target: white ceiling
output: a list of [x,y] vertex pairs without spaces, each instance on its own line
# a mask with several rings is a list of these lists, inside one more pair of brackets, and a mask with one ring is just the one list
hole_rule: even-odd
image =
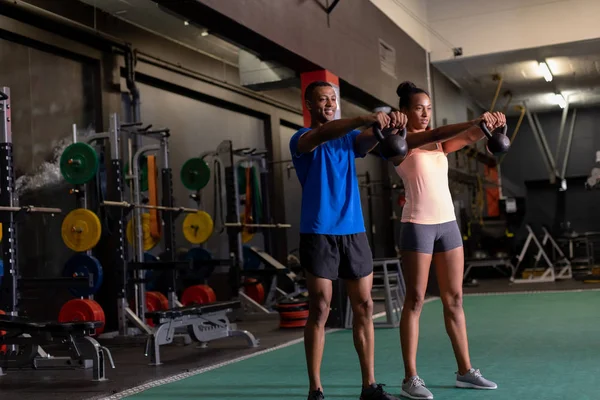
[[[572,106],[591,106],[600,104],[600,40],[592,40],[516,51],[512,52],[441,62],[433,65],[469,94],[486,109],[490,107],[498,84],[493,78],[496,74],[502,77],[503,83],[495,110],[503,108],[509,98],[503,96],[508,89],[513,95],[511,105],[523,104],[524,100],[532,111],[551,111],[560,109],[553,101],[554,93],[562,93]],[[547,83],[539,69],[539,62],[546,62],[552,73],[554,79]]]

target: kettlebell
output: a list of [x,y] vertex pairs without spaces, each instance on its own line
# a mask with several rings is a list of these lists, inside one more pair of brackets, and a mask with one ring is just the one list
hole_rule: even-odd
[[488,139],[487,149],[491,154],[495,155],[499,155],[505,153],[509,150],[511,144],[510,140],[507,136],[507,125],[505,124],[501,132],[497,132],[497,128],[492,135],[486,125],[484,120],[480,122],[480,127]]
[[400,156],[402,160],[408,155],[408,146],[406,141],[407,131],[404,127],[399,134],[394,134],[390,133],[396,128],[386,128],[381,130],[377,124],[374,124],[372,128],[375,136],[380,143],[381,154],[385,159]]

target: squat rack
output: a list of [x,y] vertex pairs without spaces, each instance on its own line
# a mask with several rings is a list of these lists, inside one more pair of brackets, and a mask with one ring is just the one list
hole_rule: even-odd
[[[3,320],[3,329],[15,329],[7,334],[7,352],[0,365],[0,376],[4,375],[3,368],[20,368],[28,364],[35,368],[53,368],[74,367],[93,368],[94,381],[105,381],[104,352],[114,369],[114,365],[110,351],[88,335],[88,329],[79,327],[65,330],[61,323],[47,322],[34,323],[27,318],[19,317],[20,309],[20,295],[19,286],[23,284],[34,285],[58,284],[73,287],[93,287],[93,277],[33,278],[21,278],[19,270],[17,217],[23,213],[34,213],[61,214],[62,210],[57,208],[30,206],[19,206],[19,200],[15,190],[15,182],[11,120],[10,87],[0,87],[0,182],[0,220],[2,224],[2,258],[4,266],[4,276],[0,277],[0,311],[10,316],[10,320]],[[59,342],[66,345],[71,357],[53,357],[45,351],[42,345]],[[90,325],[98,327],[101,322],[95,321]],[[18,337],[13,336],[18,332]]]
[[62,209],[45,207],[27,206],[19,206],[19,200],[15,190],[15,184],[11,122],[10,88],[2,87],[0,91],[0,180],[2,183],[0,189],[0,220],[2,224],[2,257],[4,268],[4,275],[1,279],[0,290],[0,310],[4,311],[9,315],[18,316],[20,309],[20,300],[19,285],[24,284],[34,285],[55,284],[62,284],[70,286],[87,286],[91,284],[88,278],[22,278],[19,272],[18,235],[17,218],[24,213],[42,213],[54,215],[62,213]]

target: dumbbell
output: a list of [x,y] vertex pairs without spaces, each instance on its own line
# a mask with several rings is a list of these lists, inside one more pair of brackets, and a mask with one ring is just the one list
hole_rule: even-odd
[[488,139],[487,149],[491,154],[495,155],[499,155],[505,153],[509,150],[511,144],[510,140],[507,136],[507,124],[502,128],[502,132],[498,132],[499,128],[494,131],[494,133],[490,132],[485,123],[485,121],[480,121],[480,127]]
[[393,134],[392,131],[397,128],[385,128],[382,130],[376,123],[372,127],[376,139],[380,142],[381,154],[386,160],[393,157],[400,157],[402,161],[408,155],[408,146],[406,141],[407,131],[404,127],[399,134]]

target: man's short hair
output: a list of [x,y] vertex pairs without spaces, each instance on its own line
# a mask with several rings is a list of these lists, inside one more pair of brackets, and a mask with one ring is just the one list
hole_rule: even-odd
[[315,81],[313,82],[312,82],[306,87],[304,97],[306,102],[307,101],[312,101],[312,97],[315,89],[318,87],[333,87],[330,83],[323,81]]

